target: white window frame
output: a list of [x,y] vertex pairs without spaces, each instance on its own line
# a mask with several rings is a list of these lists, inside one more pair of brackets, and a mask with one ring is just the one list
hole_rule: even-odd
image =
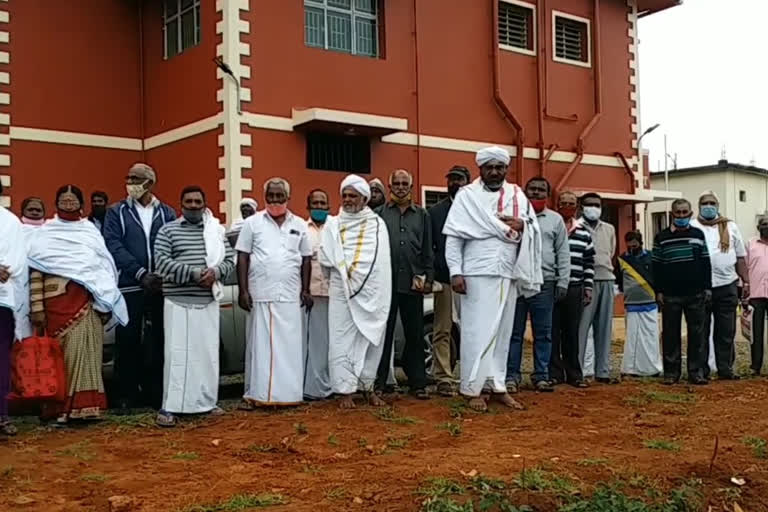
[[[328,43],[329,32],[327,18],[327,12],[333,12],[350,15],[351,21],[351,50],[350,55],[360,56],[372,58],[380,58],[381,54],[381,43],[380,38],[381,22],[379,18],[381,11],[378,0],[374,0],[376,7],[376,14],[371,14],[364,11],[358,11],[355,6],[355,0],[350,0],[350,9],[346,9],[329,5],[326,0],[304,0],[303,7],[313,7],[325,11],[324,20],[324,45],[322,49],[328,51],[334,51],[340,53],[348,53],[343,51],[329,48]],[[360,18],[376,21],[376,55],[362,54],[357,53],[357,42],[355,22],[355,18]],[[316,46],[307,46],[311,48],[321,49]]]
[[[520,0],[500,0],[498,1],[531,10],[533,35],[533,48],[532,50],[520,48],[503,44],[499,41],[499,48],[503,50],[522,54],[530,56],[537,56],[538,46],[538,37],[537,6],[534,4]],[[494,22],[496,22],[498,28],[499,18]]]
[[[554,10],[552,12],[552,55],[553,61],[561,63],[573,65],[586,68],[592,68],[592,21],[591,19],[578,16],[560,11]],[[587,62],[558,57],[556,53],[556,22],[558,17],[577,21],[586,24],[587,50]]]
[[433,192],[448,193],[448,189],[447,186],[434,186],[422,185],[421,188],[421,201],[420,205],[426,208],[426,198],[427,192]]
[[[181,7],[181,0],[165,0],[162,2],[163,16],[163,41],[164,59],[166,60],[170,58],[168,54],[168,32],[167,28],[169,24],[175,20],[177,21],[177,42],[179,51],[173,57],[180,55],[186,50],[182,46],[182,14],[192,10],[193,14],[193,27],[195,30],[196,41],[192,47],[199,45],[202,38],[202,29],[200,21],[197,14],[199,6],[201,9],[201,0],[192,0],[192,5],[183,11]],[[169,17],[166,16],[166,4],[172,2],[177,2],[177,13]],[[200,38],[196,36],[200,32]]]

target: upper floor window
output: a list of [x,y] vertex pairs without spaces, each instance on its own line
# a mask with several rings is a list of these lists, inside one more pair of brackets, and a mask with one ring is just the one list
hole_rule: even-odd
[[531,4],[517,0],[499,0],[498,30],[499,36],[499,45],[502,49],[531,55],[535,55],[535,33],[536,29],[535,18],[535,6]]
[[591,67],[591,41],[590,20],[564,13],[553,11],[553,43],[554,53],[553,57],[555,61],[586,67]]
[[185,50],[199,44],[201,36],[200,27],[200,6],[201,0],[164,0],[164,37],[165,59],[169,58],[179,54]]
[[346,135],[325,133],[311,133],[306,133],[306,165],[307,169],[350,172],[364,174],[370,173],[371,163],[370,138],[365,136]]
[[378,57],[380,53],[379,44],[379,0],[304,0],[305,42],[307,46],[371,57]]

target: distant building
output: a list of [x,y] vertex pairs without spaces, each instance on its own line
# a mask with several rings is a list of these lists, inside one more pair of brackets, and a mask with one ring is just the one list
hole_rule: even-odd
[[[733,163],[721,159],[716,165],[686,168],[668,171],[668,190],[679,191],[683,197],[691,201],[696,212],[698,198],[703,191],[712,190],[719,197],[721,214],[735,221],[746,240],[757,235],[757,218],[761,215],[768,213],[768,169]],[[658,232],[668,226],[668,214],[672,201],[649,203],[646,212],[646,237],[650,240]],[[666,186],[664,173],[651,173],[651,188],[664,190]]]

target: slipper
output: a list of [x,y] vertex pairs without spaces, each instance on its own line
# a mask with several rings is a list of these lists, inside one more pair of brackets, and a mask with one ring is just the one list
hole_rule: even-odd
[[256,408],[255,404],[250,401],[246,400],[243,400],[238,406],[238,410],[245,411],[254,411],[257,409]]
[[177,423],[177,418],[172,414],[164,410],[160,410],[157,415],[155,420],[155,424],[160,427],[167,428],[175,427]]
[[18,430],[9,420],[7,421],[0,422],[0,434],[10,437],[14,436],[18,434]]

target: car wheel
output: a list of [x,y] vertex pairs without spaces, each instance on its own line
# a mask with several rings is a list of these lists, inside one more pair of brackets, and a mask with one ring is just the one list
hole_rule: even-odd
[[[423,332],[425,355],[425,368],[428,381],[434,381],[434,362],[433,341],[433,317],[427,317],[424,321],[424,328]],[[456,364],[459,359],[460,332],[458,326],[454,323],[451,333],[451,350],[450,363],[453,370],[456,366]]]

